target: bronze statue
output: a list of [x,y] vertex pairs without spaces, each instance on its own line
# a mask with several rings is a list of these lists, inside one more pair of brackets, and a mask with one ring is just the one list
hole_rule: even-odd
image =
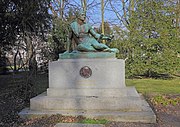
[[71,52],[70,51],[70,47],[73,47],[73,51],[76,52],[80,51],[81,52],[113,52],[118,53],[119,51],[118,49],[114,48],[110,48],[106,45],[102,43],[98,42],[101,40],[110,40],[113,38],[103,35],[99,34],[95,32],[91,25],[85,22],[86,19],[85,12],[81,12],[78,16],[76,21],[74,21],[70,24],[70,28],[69,41],[67,45],[67,51],[65,53]]

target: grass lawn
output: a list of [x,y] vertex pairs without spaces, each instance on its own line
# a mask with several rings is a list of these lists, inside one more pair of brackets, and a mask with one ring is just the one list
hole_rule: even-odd
[[180,78],[178,77],[176,78],[166,80],[160,79],[126,79],[126,85],[129,86],[135,86],[138,92],[144,94],[180,94]]
[[[153,95],[160,94],[180,94],[180,77],[176,77],[176,78],[166,80],[160,79],[150,79],[152,78],[146,79],[126,79],[126,85],[129,86],[135,86],[138,92],[144,94],[155,94]],[[21,83],[21,84],[25,84],[27,79],[28,79],[26,72],[21,72],[14,75],[0,75],[0,86],[8,86],[11,88]],[[38,94],[46,90],[48,86],[48,75],[46,74],[38,74],[31,79],[31,81],[33,84],[35,93]]]
[[[129,86],[135,86],[138,92],[144,94],[180,94],[180,77],[176,77],[176,78],[166,80],[160,79],[150,79],[152,78],[144,79],[126,79],[126,85]],[[7,86],[18,85],[19,80],[25,83],[28,78],[26,72],[21,72],[14,75],[15,76],[11,75],[0,75],[0,79],[0,84]],[[44,91],[46,91],[46,89],[48,86],[48,75],[46,74],[39,74],[35,76],[31,79],[31,80],[34,85],[34,86],[35,93],[40,93]],[[4,80],[5,81],[1,81],[3,78]],[[9,80],[6,80],[7,79]]]

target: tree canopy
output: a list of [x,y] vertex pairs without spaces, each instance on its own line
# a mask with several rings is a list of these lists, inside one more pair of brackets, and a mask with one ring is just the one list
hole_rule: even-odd
[[[121,58],[127,58],[126,64],[127,70],[127,75],[131,76],[140,75],[145,75],[150,77],[162,73],[173,73],[178,70],[180,70],[179,65],[180,59],[176,56],[178,56],[179,47],[180,43],[179,28],[176,23],[177,21],[177,15],[175,10],[177,9],[177,3],[171,3],[163,1],[147,0],[149,1],[139,0],[136,4],[136,6],[131,14],[128,18],[128,24],[127,29],[123,30],[125,34],[123,36],[126,36],[122,39],[116,40],[115,43],[119,43],[118,47],[119,47],[121,52],[120,55]],[[120,32],[121,36],[123,32]]]
[[49,19],[50,17],[48,13],[48,6],[50,1],[48,0],[28,0],[24,1],[20,0],[1,0],[0,5],[1,10],[0,17],[1,31],[0,29],[1,43],[2,46],[6,44],[8,44],[12,42],[15,42],[17,38],[17,35],[27,34],[31,32],[32,32],[35,34],[39,34],[44,32],[48,25],[50,20]]
[[[1,48],[0,52],[7,51],[11,48],[13,48],[17,51],[14,56],[14,61],[16,61],[16,57],[19,53],[18,48],[24,48],[27,53],[27,57],[30,63],[32,62],[36,55],[36,50],[37,44],[33,43],[33,39],[37,37],[44,39],[44,35],[49,35],[48,40],[48,46],[46,53],[48,57],[48,52],[54,56],[52,59],[54,60],[58,58],[58,54],[65,50],[68,32],[68,26],[70,22],[74,20],[78,10],[82,9],[87,10],[87,19],[93,23],[93,19],[89,16],[96,13],[99,6],[103,5],[104,12],[105,11],[113,12],[115,18],[113,21],[117,23],[105,21],[105,34],[109,34],[114,33],[115,37],[113,42],[109,45],[119,49],[121,53],[117,54],[118,58],[125,59],[126,63],[126,73],[127,77],[131,77],[139,75],[145,75],[151,77],[154,75],[165,73],[172,74],[180,70],[179,66],[180,62],[179,54],[180,52],[180,8],[179,0],[138,0],[119,0],[91,1],[81,0],[79,3],[75,0],[28,0],[24,1],[20,0],[1,0],[0,5],[1,10],[0,17],[0,26],[1,24],[0,33],[0,44]],[[101,30],[101,23],[99,23],[99,30]],[[22,40],[26,44],[22,45]],[[104,1],[104,5],[100,3]]]
[[[34,50],[32,39],[33,41],[33,37],[37,36],[42,38],[44,37],[44,33],[46,33],[49,28],[50,24],[50,16],[48,12],[49,4],[50,0],[25,0],[27,1],[19,0],[1,0],[0,5],[1,10],[0,17],[0,26],[1,24],[0,31],[0,36],[1,36],[0,40],[1,52],[6,51],[10,51],[11,47],[15,50],[17,50],[14,56],[14,64],[16,61],[16,57],[19,52],[20,47],[24,49],[27,53],[25,54],[28,54],[26,64],[31,62],[32,59],[35,54],[34,53],[33,48]],[[21,42],[23,41],[24,43]]]

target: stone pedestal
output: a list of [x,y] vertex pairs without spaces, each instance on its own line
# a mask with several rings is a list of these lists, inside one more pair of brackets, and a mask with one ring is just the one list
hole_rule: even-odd
[[[82,88],[97,89],[116,88],[124,88],[125,86],[125,68],[125,64],[123,60],[117,59],[61,59],[61,60],[49,63],[49,88],[73,88],[78,89],[76,88],[84,89]],[[84,77],[80,74],[80,70],[84,68],[82,67],[86,67],[89,68],[91,72],[89,77]]]
[[[46,115],[55,114],[59,113],[65,115],[81,115],[85,116],[89,118],[97,118],[110,120],[114,121],[135,122],[141,122],[152,123],[156,122],[156,117],[152,110],[149,106],[147,102],[141,97],[139,95],[134,87],[125,87],[125,64],[124,60],[114,58],[115,55],[105,53],[106,55],[95,53],[94,56],[99,55],[98,58],[90,57],[92,58],[88,59],[84,56],[88,54],[80,54],[72,57],[81,57],[70,59],[69,55],[66,60],[64,56],[59,56],[63,59],[49,63],[49,87],[46,92],[30,100],[30,109],[25,109],[18,114],[23,117],[28,117],[36,115],[40,116],[46,114]],[[102,56],[109,56],[106,58],[100,56]]]

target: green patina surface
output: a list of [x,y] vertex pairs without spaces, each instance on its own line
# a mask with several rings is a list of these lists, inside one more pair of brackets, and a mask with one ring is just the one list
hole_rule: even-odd
[[69,53],[59,54],[59,59],[69,59],[84,58],[116,58],[116,53],[111,52],[113,53],[107,52],[80,52],[76,53]]
[[[86,22],[86,17],[85,12],[81,12],[80,14],[75,21],[73,21],[70,25],[69,37],[66,46],[67,46],[66,53],[77,50],[77,51],[84,52],[110,52],[119,53],[119,50],[116,48],[111,48],[109,47],[105,44],[101,43],[102,40],[106,40],[109,42],[112,40],[113,36],[111,35],[106,36],[102,34],[97,33],[92,27],[89,23]],[[70,54],[71,57],[75,55],[74,54]],[[66,57],[69,56],[69,54],[64,56]],[[78,56],[80,55],[78,54],[77,54]],[[89,55],[92,56],[94,55]]]

